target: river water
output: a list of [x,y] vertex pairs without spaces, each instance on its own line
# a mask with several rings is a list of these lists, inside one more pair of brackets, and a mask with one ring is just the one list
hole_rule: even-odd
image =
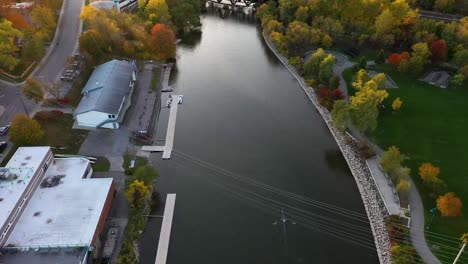
[[[155,185],[164,201],[166,193],[177,193],[168,259],[169,264],[327,263],[378,263],[369,224],[364,220],[365,211],[356,184],[335,142],[315,108],[293,77],[268,49],[255,22],[230,17],[223,19],[214,14],[205,14],[202,19],[202,34],[189,44],[182,43],[178,48],[176,68],[173,72],[171,83],[175,89],[174,94],[184,94],[184,101],[178,111],[173,154],[171,160],[161,161],[161,154],[152,154],[151,161],[161,175]],[[151,218],[140,243],[141,263],[154,263],[161,219]],[[158,131],[159,138],[164,138],[168,112],[167,108],[161,110]],[[323,210],[324,204],[314,207],[314,200],[339,207],[332,210]],[[279,189],[297,194],[296,199],[279,195]],[[280,220],[281,208],[285,208],[286,223],[284,228]],[[163,214],[162,206],[153,214]],[[298,200],[310,199],[308,204]]]

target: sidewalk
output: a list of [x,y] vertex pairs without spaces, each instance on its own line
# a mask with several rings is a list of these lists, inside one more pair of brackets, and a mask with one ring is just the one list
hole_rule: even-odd
[[[410,237],[413,245],[419,256],[423,259],[425,263],[436,264],[441,264],[441,263],[428,247],[425,236],[424,207],[420,195],[412,179],[410,177],[409,181],[411,185],[409,197],[409,201],[411,210]],[[380,156],[384,151],[377,145],[357,131],[350,123],[348,129],[351,135],[355,138],[371,147],[376,154]],[[347,95],[347,85],[342,76],[342,72],[346,69],[342,66],[338,66],[333,69],[335,75],[339,75],[341,80],[340,85],[340,89]],[[355,63],[349,62],[341,65],[352,65]],[[383,195],[382,200],[386,201]],[[368,63],[368,65],[373,65],[373,63]],[[346,100],[348,100],[347,96]],[[374,174],[373,169],[372,172]]]

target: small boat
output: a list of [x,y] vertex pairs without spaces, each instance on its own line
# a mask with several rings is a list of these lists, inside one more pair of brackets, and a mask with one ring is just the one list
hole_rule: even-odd
[[183,95],[179,95],[178,100],[178,104],[182,104],[183,100]]

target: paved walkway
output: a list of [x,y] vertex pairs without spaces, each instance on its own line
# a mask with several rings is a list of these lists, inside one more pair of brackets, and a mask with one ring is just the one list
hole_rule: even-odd
[[[410,238],[415,249],[419,255],[426,263],[435,264],[440,264],[441,262],[437,259],[428,246],[425,238],[424,207],[420,195],[412,179],[409,179],[411,186],[409,196],[409,200],[411,211]],[[382,149],[360,133],[350,124],[349,129],[352,136],[365,143],[372,148],[377,155],[381,155],[384,151]],[[340,76],[340,88],[347,96],[347,85],[342,76],[342,72],[347,68],[343,67],[347,64],[350,68],[354,63],[349,61],[341,64],[343,66],[335,66],[333,70],[335,75]],[[373,61],[368,63],[368,65],[374,65]]]
[[390,215],[399,215],[405,218],[405,210],[401,209],[398,197],[395,191],[394,185],[381,169],[379,165],[380,158],[377,156],[366,160],[367,166],[368,166],[371,173],[372,177],[378,188],[378,190]]

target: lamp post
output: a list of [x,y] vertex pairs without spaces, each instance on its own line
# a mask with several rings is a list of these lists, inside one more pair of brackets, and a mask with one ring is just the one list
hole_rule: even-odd
[[431,225],[436,212],[437,212],[437,207],[435,207],[430,210],[430,211],[432,214],[432,216],[428,225],[428,226],[425,228],[429,230]]

